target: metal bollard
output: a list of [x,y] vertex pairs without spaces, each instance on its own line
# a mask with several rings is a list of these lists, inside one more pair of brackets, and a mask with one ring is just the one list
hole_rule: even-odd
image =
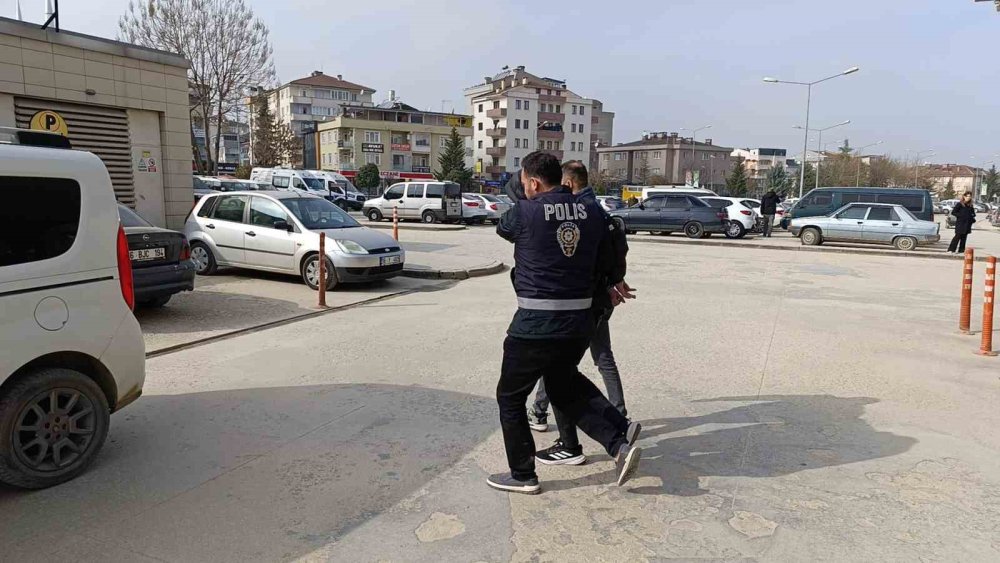
[[398,207],[393,207],[393,228],[392,230],[393,238],[398,241],[399,240],[398,231]]
[[991,356],[995,356],[998,354],[992,350],[992,341],[995,287],[996,258],[991,255],[988,259],[985,282],[983,313],[983,324],[981,342],[980,355]]
[[325,242],[326,236],[324,232],[320,233],[319,254],[318,289],[318,303],[319,307],[323,308],[327,307],[326,302],[326,278],[327,274],[326,269],[326,264]]
[[973,277],[974,249],[970,248],[965,251],[965,255],[963,273],[963,283],[962,287],[959,329],[962,334],[971,334],[970,325]]

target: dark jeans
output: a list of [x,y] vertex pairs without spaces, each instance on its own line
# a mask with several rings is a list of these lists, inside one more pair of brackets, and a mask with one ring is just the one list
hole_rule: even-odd
[[[598,320],[595,332],[589,344],[592,358],[602,377],[607,393],[608,400],[623,416],[627,417],[627,412],[620,375],[611,346],[609,322],[613,310],[607,313]],[[579,446],[579,441],[574,424],[566,422],[557,409],[553,407],[553,411],[563,444],[569,448],[575,448]],[[540,380],[534,403],[534,411],[539,414],[547,412],[549,403],[544,382]]]
[[774,214],[768,215],[762,215],[764,221],[764,225],[763,236],[770,237],[772,232],[773,226]]
[[955,252],[964,253],[966,245],[966,240],[968,236],[968,233],[960,235],[956,234],[953,238],[949,246],[948,252]]
[[513,477],[520,480],[535,478],[535,446],[524,406],[532,390],[540,379],[544,380],[553,404],[567,424],[577,424],[585,433],[604,447],[608,454],[613,456],[624,443],[628,422],[608,401],[590,380],[578,371],[577,367],[588,345],[588,340],[577,339],[529,340],[509,337],[505,339],[501,374],[497,389],[497,398],[508,463]]

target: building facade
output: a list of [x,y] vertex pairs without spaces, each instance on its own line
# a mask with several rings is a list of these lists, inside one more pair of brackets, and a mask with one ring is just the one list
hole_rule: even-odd
[[590,157],[588,163],[589,170],[598,170],[598,153],[596,149],[600,147],[609,146],[613,145],[613,131],[615,114],[604,110],[603,102],[593,99],[593,115],[591,119],[592,129],[590,141],[591,145]]
[[376,107],[347,107],[343,113],[320,124],[316,134],[317,159],[322,169],[340,171],[350,178],[358,168],[366,164],[377,164],[383,179],[429,179],[437,165],[437,161],[453,128],[462,136],[467,148],[473,133],[473,116],[423,111],[396,100],[391,100]]
[[766,187],[767,177],[775,167],[785,168],[787,153],[786,149],[766,148],[745,148],[732,150],[731,157],[743,159],[749,179],[759,189]]
[[646,133],[640,141],[598,148],[598,170],[604,177],[628,184],[648,184],[655,177],[665,178],[669,185],[696,185],[710,188],[725,186],[725,177],[732,165],[732,148],[712,145],[712,139],[707,139],[703,142],[694,142],[689,138],[678,137],[678,133]]
[[75,148],[92,152],[102,160],[107,168],[118,201],[132,208],[154,225],[181,228],[193,202],[192,181],[192,155],[187,73],[190,62],[178,55],[68,31],[42,30],[32,23],[0,18],[0,126],[47,129],[43,123],[57,124],[47,130],[64,134]]
[[277,121],[289,126],[296,137],[318,129],[318,124],[337,117],[346,106],[372,106],[372,97],[374,89],[343,80],[342,75],[330,76],[315,70],[310,76],[289,82],[269,92],[268,97],[270,108]]
[[985,170],[966,165],[954,164],[945,164],[939,165],[933,164],[920,169],[919,174],[933,179],[933,189],[940,194],[944,191],[950,182],[956,195],[960,195],[968,191],[974,194],[975,198],[985,197],[985,190],[983,184],[983,179],[985,175]]
[[[535,76],[520,66],[513,69],[506,68],[493,77],[485,77],[483,83],[466,89],[465,94],[473,120],[472,146],[474,170],[478,176],[489,181],[498,181],[519,169],[521,161],[527,154],[537,150],[549,152],[561,161],[580,160],[588,164],[594,139],[594,118],[602,117],[594,113],[595,101],[582,97],[567,89],[565,81]],[[603,114],[609,125],[613,125],[613,114]]]

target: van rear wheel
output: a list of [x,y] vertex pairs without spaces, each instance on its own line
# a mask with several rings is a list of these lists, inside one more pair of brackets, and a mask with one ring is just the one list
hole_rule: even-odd
[[0,398],[0,482],[24,488],[35,489],[53,486],[72,479],[84,471],[100,450],[108,434],[110,409],[104,392],[92,379],[75,370],[60,368],[48,368],[39,370],[24,377],[9,387]]
[[429,210],[425,210],[421,216],[422,222],[426,224],[432,224],[437,222],[437,218],[434,212]]

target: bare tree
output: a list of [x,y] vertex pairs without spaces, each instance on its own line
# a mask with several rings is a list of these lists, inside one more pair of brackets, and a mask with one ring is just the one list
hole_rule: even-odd
[[[143,46],[179,53],[192,62],[188,73],[192,119],[192,143],[195,124],[200,122],[206,131],[207,172],[215,173],[222,133],[228,117],[250,86],[270,85],[275,77],[269,33],[265,24],[257,18],[243,0],[130,0],[127,11],[119,20],[119,39]],[[209,140],[210,125],[213,121],[216,127],[214,138]],[[196,157],[197,166],[201,172],[201,159]]]

